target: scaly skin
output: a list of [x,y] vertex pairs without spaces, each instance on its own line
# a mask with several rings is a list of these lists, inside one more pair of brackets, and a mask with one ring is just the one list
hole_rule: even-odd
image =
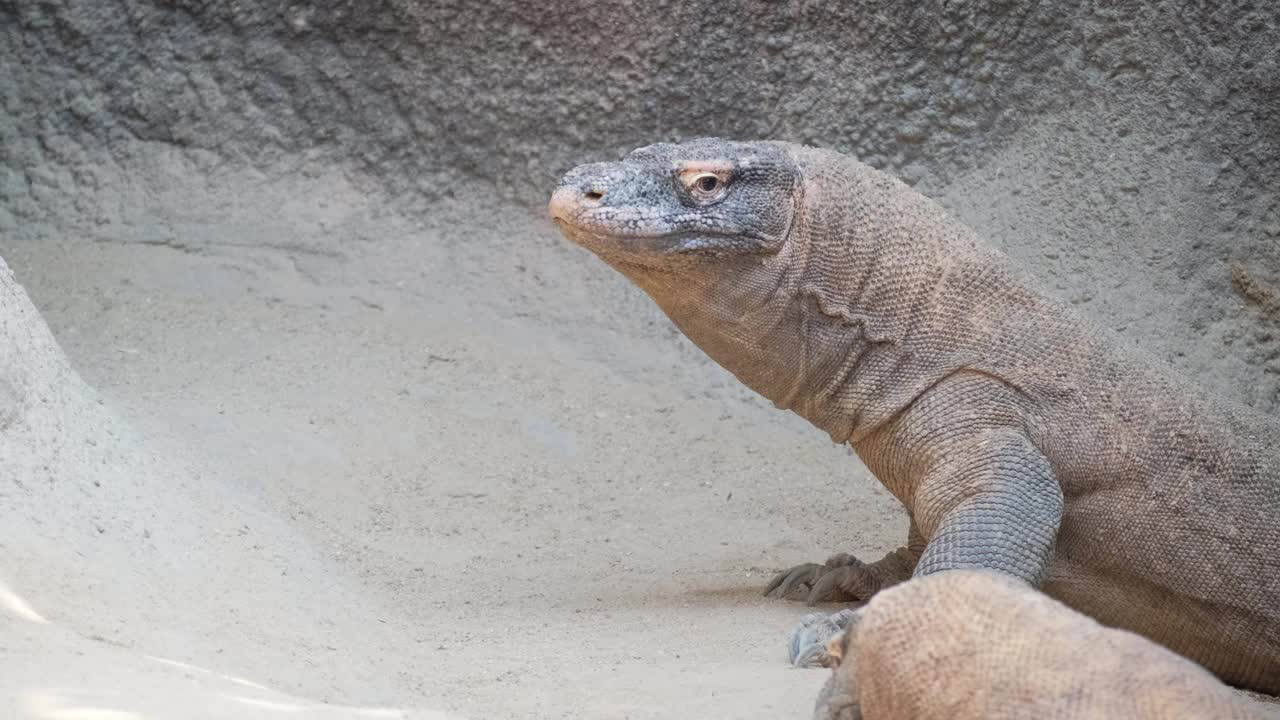
[[959,571],[931,575],[910,581],[874,597],[858,624],[829,642],[836,666],[815,704],[813,720],[1085,720],[1193,718],[1208,720],[1262,720],[1272,716],[1262,705],[1234,692],[1197,665],[1131,632],[1107,628],[1016,581],[994,572]]
[[[1280,422],[1204,392],[1167,367],[1038,291],[999,251],[897,180],[835,152],[782,143],[739,143],[710,139],[638,149],[621,162],[584,165],[569,172],[551,198],[551,213],[569,238],[591,251],[642,288],[694,343],[748,386],[854,448],[866,465],[908,510],[916,539],[887,559],[866,565],[840,556],[830,565],[804,565],[781,574],[769,588],[777,596],[806,592],[809,600],[861,600],[908,577],[966,568],[995,570],[1030,584],[1104,624],[1132,630],[1206,666],[1228,683],[1277,694],[1280,682]],[[792,659],[821,661],[826,637],[805,637],[801,627]]]

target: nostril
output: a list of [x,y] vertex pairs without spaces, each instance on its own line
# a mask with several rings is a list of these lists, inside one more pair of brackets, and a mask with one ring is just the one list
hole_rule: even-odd
[[601,200],[603,196],[603,192],[595,190],[584,192],[584,198],[588,200],[593,202],[597,202]]

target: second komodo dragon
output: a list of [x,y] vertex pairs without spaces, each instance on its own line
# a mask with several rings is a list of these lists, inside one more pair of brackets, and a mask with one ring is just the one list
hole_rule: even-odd
[[[1044,294],[1001,253],[928,199],[894,178],[836,152],[785,143],[707,140],[642,147],[619,162],[587,164],[569,171],[551,197],[550,212],[564,233],[641,287],[695,344],[752,389],[853,447],[869,469],[904,505],[912,521],[907,545],[871,564],[843,554],[781,574],[769,588],[773,595],[821,600],[862,600],[904,579],[954,569],[990,569],[1019,579],[1107,625],[1134,631],[1200,663],[1230,684],[1280,695],[1280,421],[1197,388],[1170,368]],[[810,637],[810,647],[793,647],[793,661],[822,655],[826,637]],[[859,617],[847,611],[832,617],[836,627]]]
[[1105,627],[1009,577],[988,571],[959,570],[913,579],[876,594],[853,630],[833,638],[827,645],[837,665],[814,705],[813,720],[1273,720],[1279,717],[1262,704],[1229,689],[1201,667],[1131,632]]

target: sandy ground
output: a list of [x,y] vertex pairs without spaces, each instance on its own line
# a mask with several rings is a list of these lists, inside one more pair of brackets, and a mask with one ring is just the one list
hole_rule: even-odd
[[316,717],[321,718],[805,718],[827,673],[787,667],[784,636],[805,607],[759,597],[774,569],[845,550],[876,558],[906,537],[904,513],[851,455],[794,416],[777,411],[702,357],[635,289],[557,234],[540,213],[498,202],[480,185],[423,214],[400,213],[337,172],[284,181],[243,173],[198,180],[179,156],[161,156],[168,180],[141,190],[129,223],[39,240],[6,239],[0,250],[70,360],[68,366],[33,314],[5,329],[28,339],[8,350],[10,367],[30,367],[39,400],[26,409],[34,439],[11,438],[3,499],[18,511],[0,546],[0,716],[65,720]]

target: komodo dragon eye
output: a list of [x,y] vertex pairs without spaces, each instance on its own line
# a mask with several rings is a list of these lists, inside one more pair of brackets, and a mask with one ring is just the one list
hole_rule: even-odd
[[707,203],[719,199],[724,193],[727,188],[729,176],[728,171],[714,171],[703,169],[690,169],[681,173],[680,179],[693,199],[701,203]]

